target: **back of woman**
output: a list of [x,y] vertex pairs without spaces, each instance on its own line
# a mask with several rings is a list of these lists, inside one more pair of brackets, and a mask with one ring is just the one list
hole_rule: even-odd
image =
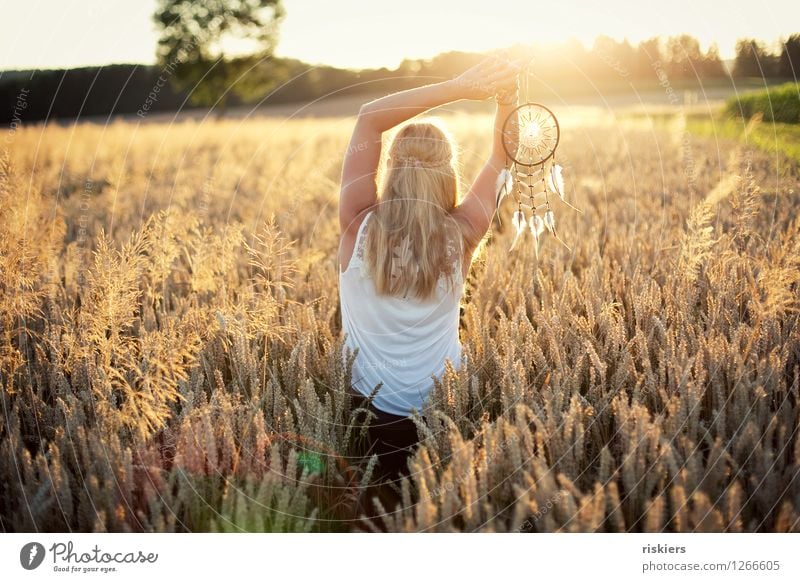
[[432,384],[432,377],[442,375],[448,358],[457,369],[460,365],[461,349],[458,331],[460,301],[463,288],[463,234],[449,213],[455,208],[458,188],[453,153],[448,136],[436,123],[426,122],[407,125],[394,139],[388,161],[380,203],[364,215],[358,228],[354,249],[347,268],[340,276],[340,295],[343,328],[347,347],[360,350],[353,367],[353,388],[367,396],[381,383],[373,404],[389,414],[408,416],[414,408],[421,410]]
[[[407,458],[418,439],[411,411],[421,411],[436,379],[445,371],[448,361],[458,370],[465,359],[459,339],[459,309],[466,275],[475,249],[487,231],[496,207],[495,182],[505,162],[501,136],[503,122],[516,107],[518,66],[490,58],[452,80],[403,91],[366,103],[360,110],[343,165],[339,209],[341,232],[339,290],[345,346],[356,353],[350,390],[354,405],[367,407],[374,415],[368,431],[370,448],[366,454],[378,454],[382,474],[393,477],[407,470]],[[425,111],[459,99],[485,99],[494,95],[497,102],[491,155],[462,199],[453,140],[440,121],[426,120],[407,123],[398,130],[391,141],[382,171],[382,134]]]

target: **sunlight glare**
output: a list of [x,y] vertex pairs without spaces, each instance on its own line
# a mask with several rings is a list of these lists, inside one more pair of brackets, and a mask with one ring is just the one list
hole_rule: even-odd
[[533,147],[539,140],[541,132],[541,126],[536,122],[529,122],[523,129],[521,133],[521,140],[523,144],[528,147]]

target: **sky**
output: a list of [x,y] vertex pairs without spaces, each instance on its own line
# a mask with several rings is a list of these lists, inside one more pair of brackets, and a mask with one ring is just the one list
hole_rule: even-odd
[[[562,42],[574,37],[589,48],[598,33],[635,43],[656,35],[693,34],[704,49],[716,41],[723,59],[733,58],[736,39],[744,37],[758,38],[774,49],[779,38],[800,32],[800,1],[796,0],[561,0],[543,2],[534,0],[361,0],[284,0],[286,13],[276,54],[312,63],[354,68],[395,67],[405,58],[427,58],[449,50],[479,51],[533,41]],[[4,23],[0,43],[0,69],[59,68],[117,63],[153,63],[157,34],[151,19],[156,0],[0,0]]]

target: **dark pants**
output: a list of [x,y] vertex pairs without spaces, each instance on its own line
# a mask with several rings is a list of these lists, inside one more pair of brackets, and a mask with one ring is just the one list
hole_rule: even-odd
[[417,429],[411,417],[390,414],[380,410],[372,405],[366,406],[367,398],[350,387],[350,395],[353,409],[360,407],[366,408],[377,416],[371,419],[368,428],[366,457],[377,453],[379,466],[379,472],[383,478],[393,480],[397,479],[402,475],[408,475],[407,460],[418,442]]

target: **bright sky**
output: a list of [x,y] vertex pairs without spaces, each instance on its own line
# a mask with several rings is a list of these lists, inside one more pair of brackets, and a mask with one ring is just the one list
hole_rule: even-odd
[[[562,0],[547,2],[519,0],[284,0],[286,13],[277,54],[297,58],[311,63],[360,68],[385,66],[393,69],[405,57],[429,57],[448,50],[479,51],[533,40],[562,42],[574,36],[588,48],[600,33],[619,39],[627,38],[634,44],[651,36],[687,33],[698,38],[703,49],[716,40],[723,59],[733,58],[736,39],[753,36],[774,47],[778,39],[800,31],[800,1],[794,0]],[[0,43],[0,69],[53,68],[116,63],[153,63],[157,35],[150,19],[156,0],[0,0],[4,23]]]

